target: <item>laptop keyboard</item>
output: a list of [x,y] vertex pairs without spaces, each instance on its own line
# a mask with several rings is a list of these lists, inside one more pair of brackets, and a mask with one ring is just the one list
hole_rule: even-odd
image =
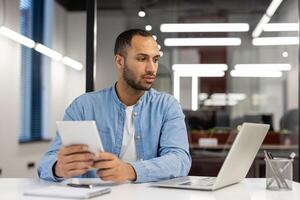
[[187,181],[180,184],[181,185],[199,186],[212,186],[214,184],[216,177],[205,177],[201,178],[193,179],[193,178]]

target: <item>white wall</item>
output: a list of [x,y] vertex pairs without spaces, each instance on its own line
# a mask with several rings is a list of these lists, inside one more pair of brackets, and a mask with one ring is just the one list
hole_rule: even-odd
[[[0,139],[0,167],[2,170],[2,177],[7,177],[34,176],[35,169],[27,170],[27,162],[32,161],[36,161],[40,158],[40,153],[46,150],[47,144],[43,143],[39,144],[23,145],[18,145],[18,138],[20,131],[20,88],[21,72],[20,68],[21,46],[17,43],[6,38],[0,35],[0,90],[1,94],[0,101]],[[15,0],[6,1],[6,18],[5,25],[15,31],[19,31],[19,2]]]
[[[21,101],[20,97],[21,93],[21,67],[21,46],[17,43],[6,38],[0,35],[0,95],[0,167],[2,171],[1,177],[32,177],[36,176],[36,168],[27,169],[27,162],[33,162],[37,165],[43,153],[47,150],[49,143],[45,142],[30,143],[20,145],[18,142],[18,137],[20,133],[20,105]],[[61,119],[65,108],[75,97],[84,92],[85,82],[85,70],[79,72],[52,60],[49,66],[45,66],[49,72],[48,83],[44,89],[48,89],[49,93],[46,107],[49,115],[47,118],[48,133],[51,138],[55,132],[55,121]],[[52,33],[52,48],[85,64],[85,13],[68,13],[61,7],[54,3],[54,15]],[[19,0],[6,1],[6,8],[5,25],[15,31],[19,31]]]
[[[86,16],[85,12],[68,12],[62,7],[55,2],[53,23],[52,42],[52,48],[80,62],[85,66],[86,25]],[[50,106],[49,104],[51,114],[48,123],[50,125],[49,130],[49,136],[51,137],[55,134],[56,128],[55,121],[62,119],[65,108],[69,105],[74,98],[85,92],[85,67],[81,72],[65,66],[61,63],[52,60],[50,70],[50,94],[49,92]]]

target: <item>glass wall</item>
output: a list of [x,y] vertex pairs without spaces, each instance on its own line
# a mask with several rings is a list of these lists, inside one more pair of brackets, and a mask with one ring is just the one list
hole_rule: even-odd
[[[186,122],[189,132],[193,164],[190,175],[216,175],[238,132],[238,126],[245,122],[263,123],[270,124],[270,129],[248,175],[252,177],[264,177],[264,169],[263,150],[267,150],[276,156],[288,157],[292,151],[297,153],[299,144],[298,99],[298,48],[299,44],[298,29],[298,0],[281,1],[257,0],[253,1],[227,0],[201,1],[189,1],[177,0],[175,1],[130,1],[115,3],[99,2],[98,25],[98,40],[97,75],[96,88],[101,88],[113,84],[116,72],[113,60],[113,46],[116,36],[121,32],[129,28],[140,28],[148,30],[154,34],[161,49],[161,57],[157,79],[154,85],[155,89],[173,94],[179,100],[186,116]],[[294,166],[294,178],[298,179],[298,154]]]

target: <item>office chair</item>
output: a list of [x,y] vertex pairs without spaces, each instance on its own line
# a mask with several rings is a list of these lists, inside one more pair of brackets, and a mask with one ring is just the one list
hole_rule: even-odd
[[280,129],[283,130],[288,130],[292,132],[293,133],[297,132],[299,129],[299,124],[298,126],[299,120],[299,110],[297,109],[293,109],[288,111],[281,117],[280,122]]

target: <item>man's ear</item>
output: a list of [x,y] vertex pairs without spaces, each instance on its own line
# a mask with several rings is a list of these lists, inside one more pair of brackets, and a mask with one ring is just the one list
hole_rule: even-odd
[[121,70],[124,68],[124,61],[125,63],[124,57],[118,54],[116,54],[115,57],[115,63],[118,69]]

